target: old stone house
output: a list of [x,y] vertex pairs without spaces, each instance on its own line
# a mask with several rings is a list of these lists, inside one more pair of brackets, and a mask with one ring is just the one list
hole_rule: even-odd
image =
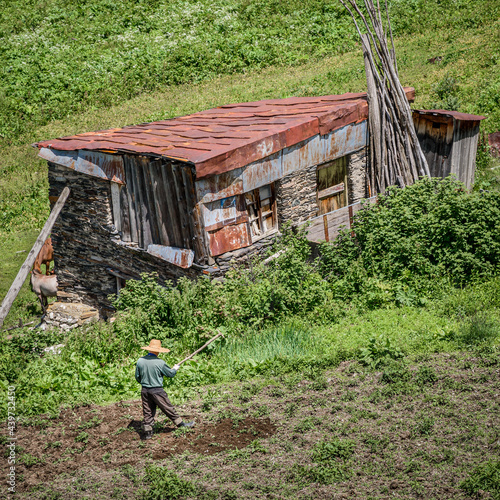
[[[287,221],[298,225],[311,219],[310,240],[328,239],[340,224],[348,222],[358,201],[374,195],[366,181],[368,104],[365,93],[269,100],[224,106],[178,118],[38,142],[39,155],[49,163],[50,202],[55,202],[64,187],[69,185],[71,193],[53,229],[52,235],[59,286],[58,301],[81,302],[97,307],[105,315],[110,309],[108,295],[119,291],[127,279],[138,278],[141,273],[156,271],[163,282],[206,274],[217,276],[223,275],[233,260],[239,261],[264,250]],[[406,88],[408,100],[413,101],[414,89]]]

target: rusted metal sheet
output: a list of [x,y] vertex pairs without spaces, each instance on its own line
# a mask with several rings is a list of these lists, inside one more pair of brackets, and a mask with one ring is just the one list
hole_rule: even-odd
[[[147,155],[189,162],[195,166],[197,180],[237,169],[271,155],[317,135],[326,135],[339,128],[366,120],[368,115],[367,97],[364,93],[315,97],[279,99],[228,105],[173,119],[102,131],[86,133],[37,143],[36,147],[62,151],[106,151]],[[405,91],[410,101],[414,96],[414,90],[406,87]]]
[[248,217],[243,197],[241,195],[237,195],[205,204],[202,205],[205,230],[208,231],[213,231],[222,227],[247,221]]
[[194,259],[194,251],[188,249],[165,246],[154,244],[150,244],[147,248],[147,252],[152,255],[168,262],[182,268],[188,268],[192,266]]
[[243,188],[243,192],[247,192],[272,183],[282,177],[282,166],[283,156],[280,150],[280,152],[253,163],[244,168],[242,174]]
[[291,173],[308,167],[312,165],[317,165],[323,161],[322,147],[320,135],[317,135],[302,142],[287,148],[283,149],[282,174],[285,176]]
[[437,117],[441,116],[446,117],[450,117],[460,121],[472,121],[474,122],[483,120],[487,117],[484,116],[467,114],[454,111],[440,110],[413,110],[413,114],[432,116]]
[[368,129],[367,122],[366,120],[359,123],[347,125],[327,135],[322,136],[323,156],[323,161],[327,161],[344,156],[360,149],[368,145]]
[[64,166],[85,174],[115,182],[119,184],[124,184],[124,173],[123,160],[121,155],[112,155],[94,151],[66,151],[62,152],[46,148],[42,148],[39,153],[40,157],[51,162]]
[[243,193],[243,178],[242,180],[243,167],[235,170],[227,172],[217,176],[213,176],[205,179],[195,181],[196,194],[198,201],[202,203],[206,203],[214,201]]
[[237,249],[249,246],[252,244],[249,228],[247,223],[244,223],[236,225],[230,225],[209,233],[209,242],[210,252],[212,256],[216,256]]

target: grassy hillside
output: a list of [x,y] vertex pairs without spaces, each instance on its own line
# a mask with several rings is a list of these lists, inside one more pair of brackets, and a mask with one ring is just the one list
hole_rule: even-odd
[[[137,95],[188,82],[199,82],[224,74],[243,73],[271,66],[288,67],[352,51],[358,43],[351,18],[338,1],[308,0],[282,2],[274,0],[157,1],[137,0],[84,0],[76,3],[65,0],[17,0],[1,2],[0,25],[0,89],[0,112],[6,119],[0,122],[0,135],[15,141],[36,127],[90,108],[97,110],[129,99]],[[500,12],[498,1],[443,0],[392,0],[390,10],[396,36],[443,31],[444,45],[459,34],[486,26],[498,20]],[[445,50],[440,53],[446,64],[462,54]],[[495,65],[498,54],[487,64]]]

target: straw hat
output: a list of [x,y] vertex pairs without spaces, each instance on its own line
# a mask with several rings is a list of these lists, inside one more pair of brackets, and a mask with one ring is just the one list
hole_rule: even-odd
[[161,346],[161,342],[160,340],[152,339],[149,346],[142,347],[140,348],[151,352],[159,352],[166,353],[170,352],[170,350],[166,348],[162,348]]

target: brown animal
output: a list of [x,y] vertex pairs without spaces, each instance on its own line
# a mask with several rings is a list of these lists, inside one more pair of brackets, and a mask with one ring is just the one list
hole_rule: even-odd
[[34,265],[34,269],[41,273],[41,265],[45,263],[46,269],[45,275],[54,274],[50,272],[50,264],[53,259],[53,248],[51,238],[48,238],[44,243],[35,261]]
[[39,298],[44,315],[46,314],[46,310],[48,303],[47,297],[55,297],[57,294],[57,288],[58,284],[56,274],[47,276],[43,274],[38,270],[34,268],[31,273],[30,283],[32,290]]

